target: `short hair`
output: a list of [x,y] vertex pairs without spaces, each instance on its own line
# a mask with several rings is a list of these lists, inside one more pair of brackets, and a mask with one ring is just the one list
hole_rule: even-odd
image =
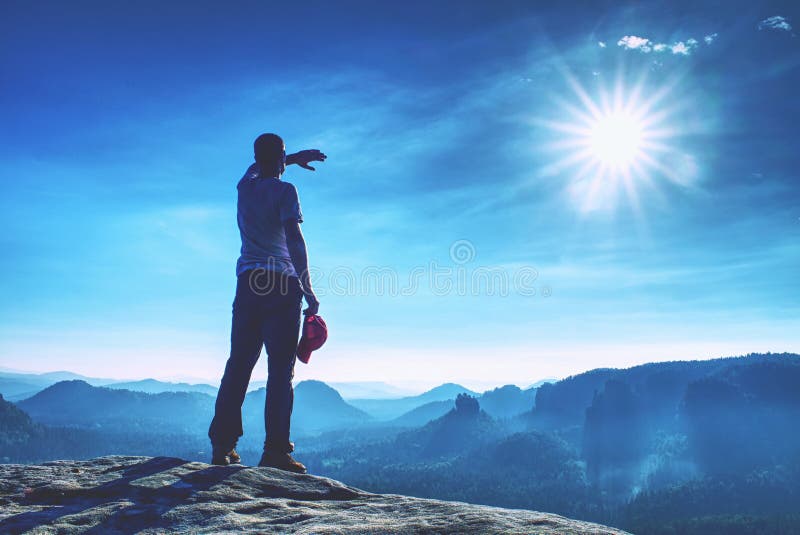
[[273,133],[266,133],[257,137],[254,143],[254,150],[255,160],[263,167],[267,169],[276,169],[281,162],[282,164],[285,147],[283,139],[279,136]]

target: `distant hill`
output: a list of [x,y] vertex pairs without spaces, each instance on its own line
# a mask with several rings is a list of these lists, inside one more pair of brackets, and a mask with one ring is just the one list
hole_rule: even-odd
[[[536,387],[523,390],[514,385],[506,385],[485,392],[477,397],[481,407],[486,413],[494,418],[513,418],[530,411],[534,406],[536,391]],[[440,401],[432,401],[418,406],[399,416],[388,421],[390,425],[401,427],[410,427],[421,426],[444,415],[453,408],[456,395],[451,398]]]
[[462,396],[456,399],[454,408],[421,428],[399,433],[394,440],[367,443],[357,438],[351,443],[341,443],[329,451],[319,450],[304,456],[313,471],[329,477],[342,477],[368,490],[386,489],[394,493],[410,492],[419,495],[495,505],[508,504],[514,507],[547,507],[566,515],[571,511],[586,513],[586,505],[593,497],[586,483],[581,464],[574,451],[560,439],[544,433],[530,432],[509,435],[503,425],[481,411],[477,399]]
[[440,401],[433,401],[417,407],[398,417],[389,421],[389,424],[400,427],[417,427],[422,426],[435,419],[442,417],[454,408],[454,399]]
[[60,381],[67,380],[82,380],[93,385],[102,385],[114,381],[110,379],[91,378],[70,372],[64,371],[59,371],[43,373],[39,374],[8,371],[2,371],[0,374],[0,392],[6,400],[16,401],[30,397],[42,390]]
[[544,384],[536,390],[535,407],[528,416],[534,421],[537,427],[566,427],[583,425],[587,409],[592,405],[596,393],[603,391],[606,383],[610,380],[620,381],[630,386],[651,414],[651,418],[669,418],[673,417],[690,383],[706,377],[721,373],[734,366],[746,366],[771,362],[782,364],[800,362],[800,354],[753,354],[745,356],[693,361],[673,361],[644,364],[625,369],[599,368],[566,378],[555,383]]
[[161,455],[179,453],[207,458],[204,450],[208,449],[206,437],[193,437],[172,426],[147,425],[143,427],[130,422],[114,426],[48,426],[35,421],[19,407],[4,400],[0,395],[0,463],[27,463],[69,458],[87,458],[101,454],[126,451],[134,455]]
[[461,454],[468,449],[491,443],[499,439],[505,433],[493,418],[481,410],[477,400],[473,397],[461,393],[456,399],[454,408],[443,416],[430,422],[418,429],[398,434],[395,440],[399,457],[404,457],[417,460],[425,460],[450,457]]
[[338,391],[345,400],[356,399],[390,399],[404,397],[414,393],[407,390],[385,382],[377,381],[363,381],[359,382],[328,382],[327,384]]
[[29,415],[10,402],[5,400],[0,394],[0,447],[23,443],[33,436],[36,430],[35,425]]
[[[304,433],[316,433],[327,430],[364,424],[372,420],[369,415],[346,402],[337,391],[323,382],[314,380],[299,382],[294,389],[295,395],[292,419],[292,430],[293,436],[298,436]],[[252,433],[257,430],[259,439],[263,441],[264,419],[264,409],[266,397],[266,388],[261,388],[247,394],[243,406],[243,419],[245,428]]]
[[378,420],[392,420],[416,408],[431,402],[454,400],[458,394],[465,393],[474,396],[478,394],[456,383],[445,383],[416,396],[408,396],[396,399],[352,399],[348,402]]
[[479,394],[456,383],[445,383],[416,396],[418,400],[425,402],[446,400],[451,399],[455,399],[460,394],[467,394],[474,397]]
[[[296,386],[292,434],[298,445],[298,457],[314,473],[343,480],[366,490],[401,493],[510,507],[546,508],[560,514],[603,519],[636,533],[797,533],[800,517],[796,512],[800,466],[800,354],[761,354],[707,361],[653,363],[625,369],[597,369],[528,391],[509,384],[474,398],[463,396],[424,403],[394,420],[377,422],[344,400],[335,389],[319,381],[303,381]],[[82,381],[65,381],[52,386],[16,407],[0,397],[0,462],[27,462],[123,452],[139,455],[174,455],[183,450],[185,458],[208,460],[207,430],[214,397],[198,393],[145,393],[92,386]],[[247,465],[258,461],[263,433],[264,388],[246,397],[244,448],[240,448]],[[520,418],[494,418],[491,414],[507,414],[529,407]],[[450,387],[433,392],[433,397],[451,395]],[[186,401],[196,398],[204,400],[199,409]]]
[[200,384],[178,383],[166,382],[153,379],[145,379],[137,381],[112,383],[104,386],[114,389],[121,389],[149,393],[178,392],[198,392],[213,396],[216,396],[218,389],[208,384]]
[[83,380],[93,385],[105,384],[114,381],[110,379],[94,378],[68,371],[53,371],[51,372],[45,372],[37,375],[43,378],[57,382],[69,380]]
[[791,463],[800,449],[800,432],[793,423],[800,419],[800,355],[767,353],[700,361],[679,361],[651,363],[624,369],[597,369],[538,388],[535,408],[520,419],[528,421],[526,429],[555,432],[577,450],[585,462],[589,481],[603,489],[609,503],[626,503],[632,496],[632,489],[647,488],[657,490],[695,478],[699,474],[743,473]]
[[[16,404],[37,422],[49,425],[66,426],[129,431],[139,429],[152,431],[165,430],[204,437],[213,414],[215,397],[201,392],[167,392],[149,393],[109,387],[95,387],[83,381],[62,381]],[[345,402],[336,390],[319,381],[303,381],[296,386],[292,427],[294,435],[357,425],[370,421],[369,415]],[[263,441],[265,387],[247,394],[243,408],[246,435],[251,439]]]
[[169,392],[153,394],[93,386],[79,379],[57,383],[29,398],[16,403],[36,421],[47,425],[72,426],[130,431],[136,429],[155,431],[161,429],[175,432],[196,433],[198,429],[207,428],[213,409],[213,398],[205,394],[193,392]]
[[5,399],[13,401],[26,398],[31,396],[50,385],[38,382],[5,377],[0,376],[0,393]]
[[549,378],[541,380],[535,382],[531,384],[527,387],[523,389],[525,390],[534,389],[539,387],[543,385],[543,384],[554,383],[559,381],[559,379],[555,378]]
[[495,418],[508,418],[513,417],[525,412],[532,410],[535,402],[536,388],[531,388],[524,390],[514,385],[506,385],[483,393],[479,398],[480,405],[482,409]]

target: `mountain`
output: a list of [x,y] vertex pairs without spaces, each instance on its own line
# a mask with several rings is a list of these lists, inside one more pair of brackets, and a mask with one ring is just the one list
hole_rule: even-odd
[[673,419],[689,384],[700,379],[722,373],[733,367],[740,367],[744,370],[750,370],[749,366],[765,363],[775,363],[786,365],[800,362],[800,355],[787,353],[779,354],[766,353],[699,361],[673,361],[644,364],[625,369],[600,368],[575,375],[556,382],[542,385],[536,391],[535,408],[527,415],[538,428],[583,426],[586,411],[593,403],[596,393],[602,392],[608,380],[619,381],[628,384],[652,417],[660,419]]
[[[204,437],[214,412],[214,396],[197,392],[170,392],[148,393],[108,387],[95,387],[83,381],[74,380],[56,383],[31,397],[16,404],[36,422],[52,426],[73,426],[119,432],[148,431]],[[345,402],[336,390],[319,381],[303,381],[296,386],[292,423],[293,437],[325,430],[360,425],[372,420],[367,414]],[[256,443],[263,442],[264,423],[265,387],[246,395],[243,407],[243,419],[247,439]]]
[[800,444],[800,431],[794,423],[800,418],[800,355],[767,353],[700,361],[680,361],[651,363],[624,369],[597,369],[538,388],[535,408],[518,419],[526,422],[526,429],[554,432],[577,450],[585,463],[587,480],[603,491],[606,504],[617,505],[627,503],[643,489],[653,492],[695,480],[703,474],[715,476],[761,470],[768,474],[796,462]]
[[506,385],[483,393],[479,399],[481,408],[494,418],[506,418],[513,417],[525,412],[532,410],[535,402],[536,388],[531,388],[523,390],[514,385]]
[[166,382],[153,379],[144,379],[137,381],[112,383],[105,385],[109,388],[116,389],[121,389],[149,393],[176,392],[200,392],[212,396],[216,396],[218,389],[208,384],[200,384],[178,383]]
[[29,415],[11,403],[7,401],[0,394],[0,449],[25,442],[36,433],[36,427]]
[[404,397],[411,393],[407,390],[385,382],[377,381],[364,381],[360,382],[329,382],[327,384],[338,391],[345,400],[356,399],[388,399]]
[[136,429],[151,431],[165,430],[193,434],[199,429],[207,428],[213,412],[213,398],[205,394],[193,392],[169,392],[153,394],[93,386],[82,380],[70,380],[56,383],[33,396],[16,404],[36,421],[48,425],[88,427],[130,431]]
[[55,382],[71,380],[82,380],[94,385],[106,384],[113,381],[112,379],[93,378],[72,372],[68,371],[54,371],[37,374],[41,377]]
[[95,426],[76,425],[50,427],[37,422],[16,405],[3,400],[0,395],[0,463],[33,463],[68,458],[86,458],[122,451],[130,452],[137,455],[161,455],[165,454],[186,456],[192,458],[207,458],[208,440],[206,436],[191,436],[178,426],[149,421],[143,426],[136,420],[121,421],[112,426],[99,424]]
[[399,433],[394,440],[378,440],[369,442],[357,436],[349,443],[343,441],[327,451],[321,450],[305,453],[303,459],[314,472],[362,486],[370,491],[387,492],[520,508],[540,507],[568,516],[578,515],[582,518],[598,516],[598,496],[587,484],[583,466],[574,449],[558,437],[535,431],[509,435],[503,423],[495,420],[484,412],[475,398],[462,395],[457,397],[452,410],[420,428]]
[[622,531],[546,513],[517,509],[505,509],[462,503],[369,493],[327,478],[293,474],[275,469],[237,466],[217,467],[170,457],[141,457],[111,456],[82,461],[60,461],[41,466],[0,465],[0,533],[61,532],[126,533],[139,532],[173,534],[192,533],[260,533],[268,534],[301,533],[404,533],[479,534],[489,533],[558,535],[626,535]]
[[[369,415],[346,402],[337,391],[323,382],[314,380],[309,380],[298,383],[294,388],[294,406],[292,416],[292,436],[300,436],[305,433],[317,433],[325,430],[362,425],[372,420]],[[245,428],[252,431],[259,430],[258,437],[263,442],[264,417],[264,409],[266,397],[266,388],[261,388],[247,394],[243,406],[243,419]]]
[[422,402],[439,401],[454,399],[460,394],[467,394],[471,396],[477,395],[477,393],[455,383],[444,383],[415,397]]
[[[483,393],[477,398],[481,408],[490,416],[494,418],[511,418],[531,410],[535,402],[536,388],[531,388],[523,390],[514,385],[506,385]],[[389,420],[389,424],[400,427],[412,427],[421,426],[444,415],[452,409],[454,405],[455,397],[440,401],[432,401],[416,407],[396,418]],[[447,390],[443,390],[444,394],[451,393]]]
[[458,394],[465,393],[471,395],[477,395],[476,393],[460,385],[453,383],[445,383],[416,396],[408,396],[396,399],[350,399],[349,403],[365,412],[378,420],[391,420],[397,418],[410,411],[427,403],[439,401],[454,400]]
[[443,416],[453,409],[454,405],[454,400],[446,400],[442,401],[433,401],[417,407],[394,419],[389,421],[389,424],[400,427],[417,427],[422,426],[433,420]]
[[292,416],[294,425],[302,430],[315,431],[344,427],[366,423],[371,419],[369,415],[346,402],[337,391],[323,382],[314,380],[309,380],[298,383],[295,387],[295,399],[299,401]]
[[42,383],[28,380],[23,380],[5,377],[0,376],[0,395],[9,400],[14,401],[32,396],[37,392],[49,385],[42,385]]
[[38,392],[62,380],[81,380],[93,385],[102,385],[114,381],[109,379],[105,379],[91,378],[70,372],[64,371],[57,371],[38,374],[10,371],[0,372],[0,392],[8,400],[15,401],[27,398],[32,396]]
[[193,384],[182,382],[171,382],[156,380],[151,378],[134,381],[122,381],[111,379],[89,377],[67,371],[56,371],[37,374],[8,371],[1,371],[0,376],[0,392],[7,400],[16,401],[30,397],[50,386],[62,381],[79,380],[94,386],[104,386],[109,388],[129,390],[148,393],[177,392],[198,392],[216,396],[217,387],[202,383]]
[[[520,417],[494,419],[481,403],[496,402],[501,411],[529,392],[507,385],[474,398],[467,396],[424,404],[405,416],[426,425],[408,428],[391,421],[374,422],[343,399],[336,390],[317,380],[296,385],[294,433],[298,458],[313,472],[371,491],[526,509],[541,509],[569,517],[614,524],[636,533],[781,533],[800,533],[800,516],[796,512],[800,466],[800,354],[754,354],[710,361],[653,363],[630,368],[592,370],[537,389],[535,406]],[[190,430],[151,413],[165,408],[151,403],[161,395],[93,387],[79,380],[57,384],[21,404],[36,402],[33,419],[0,398],[0,462],[38,462],[54,459],[89,458],[116,452],[140,455],[161,455],[208,460],[207,422],[200,417]],[[264,390],[250,395],[243,454],[245,464],[258,460],[263,433]],[[77,419],[81,427],[46,427],[40,420],[68,423]],[[186,406],[166,410],[191,415]],[[205,398],[210,413],[214,398],[192,393]]]
[[398,459],[405,458],[419,461],[452,456],[462,454],[466,449],[480,447],[497,439],[504,432],[495,420],[481,410],[477,399],[466,394],[459,394],[455,401],[455,407],[442,417],[429,422],[423,427],[398,434],[395,441],[398,452]]
[[549,378],[541,380],[535,382],[531,384],[527,387],[523,390],[528,390],[537,388],[545,384],[558,382],[556,381],[560,380],[556,378]]

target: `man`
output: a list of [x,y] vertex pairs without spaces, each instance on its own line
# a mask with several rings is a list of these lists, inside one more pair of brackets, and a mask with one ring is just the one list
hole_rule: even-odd
[[237,285],[233,308],[230,357],[227,362],[215,405],[215,414],[208,433],[212,443],[212,463],[219,466],[241,461],[234,448],[239,437],[243,435],[241,409],[253,369],[260,355],[262,343],[266,348],[268,359],[268,374],[265,419],[266,438],[259,466],[268,466],[299,473],[306,473],[306,467],[292,458],[293,444],[289,441],[293,396],[292,383],[300,324],[301,301],[304,295],[308,306],[304,314],[317,314],[319,304],[309,280],[307,251],[300,224],[303,220],[296,187],[280,179],[287,166],[294,163],[313,171],[310,162],[326,160],[326,156],[317,150],[307,150],[286,156],[283,139],[274,134],[262,134],[254,142],[255,160],[238,184],[237,218],[242,242],[241,253],[237,263]]

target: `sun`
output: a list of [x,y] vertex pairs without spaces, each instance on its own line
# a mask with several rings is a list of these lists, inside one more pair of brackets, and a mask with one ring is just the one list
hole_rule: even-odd
[[558,114],[559,118],[539,118],[536,122],[551,133],[551,141],[545,145],[549,163],[539,172],[539,176],[565,177],[567,193],[581,212],[613,209],[624,199],[638,211],[642,190],[657,187],[658,179],[663,178],[685,185],[692,179],[686,177],[686,170],[695,168],[690,156],[678,150],[676,142],[681,132],[674,123],[675,107],[669,107],[671,87],[651,88],[642,82],[626,87],[621,78],[617,80],[613,89],[609,91],[599,83],[593,95],[573,78],[566,78],[576,98],[568,99],[561,95],[555,97],[556,105],[549,108],[548,113]]
[[644,130],[642,123],[635,117],[625,112],[619,111],[604,115],[593,122],[586,140],[595,159],[603,165],[619,168],[628,167],[641,157],[641,151],[643,150]]

